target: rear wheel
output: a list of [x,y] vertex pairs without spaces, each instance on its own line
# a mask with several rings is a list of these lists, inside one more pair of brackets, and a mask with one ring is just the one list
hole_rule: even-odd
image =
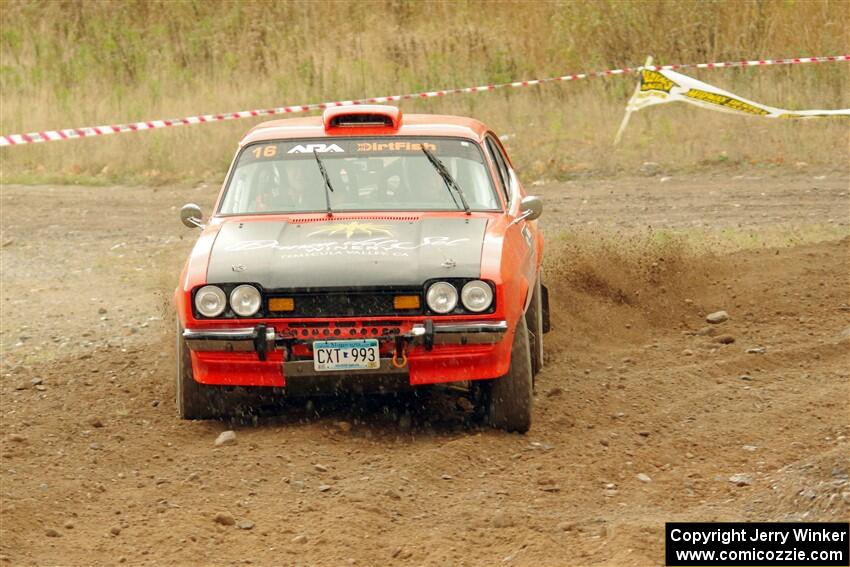
[[531,426],[533,399],[533,386],[529,334],[525,318],[519,317],[512,345],[510,366],[507,375],[492,381],[485,386],[488,420],[491,426],[513,432],[525,433]]
[[211,419],[219,415],[216,410],[219,405],[218,400],[220,396],[215,387],[201,384],[194,380],[190,351],[183,336],[183,330],[178,321],[176,338],[177,346],[177,360],[176,393],[179,418],[189,420]]

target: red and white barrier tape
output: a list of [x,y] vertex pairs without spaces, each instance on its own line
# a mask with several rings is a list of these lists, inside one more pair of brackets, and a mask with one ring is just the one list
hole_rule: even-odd
[[850,54],[837,56],[807,57],[786,59],[741,61],[653,66],[617,69],[596,72],[567,75],[556,77],[470,87],[387,96],[346,101],[340,101],[241,111],[222,114],[210,114],[166,120],[155,120],[125,124],[98,126],[36,132],[25,134],[0,135],[0,147],[19,145],[148,130],[169,127],[253,117],[307,112],[332,107],[390,102],[459,94],[475,93],[505,88],[515,88],[562,81],[570,81],[588,78],[618,75],[639,71],[645,68],[656,70],[678,70],[692,68],[701,68],[705,69],[846,61],[850,61]]

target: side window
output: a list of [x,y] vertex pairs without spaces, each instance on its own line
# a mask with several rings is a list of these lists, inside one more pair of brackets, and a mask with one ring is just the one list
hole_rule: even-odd
[[505,182],[505,189],[507,201],[510,202],[511,198],[511,191],[512,183],[510,171],[505,160],[504,155],[499,147],[494,144],[494,149],[498,165],[502,176]]
[[492,138],[488,136],[487,141],[487,145],[491,155],[496,165],[501,182],[501,186],[504,194],[506,203],[510,203],[510,176],[505,162],[498,145],[493,142]]

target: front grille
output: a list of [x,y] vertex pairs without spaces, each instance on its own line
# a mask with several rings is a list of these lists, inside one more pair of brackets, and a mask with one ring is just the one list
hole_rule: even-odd
[[[300,292],[268,292],[268,298],[285,297],[290,297],[294,299],[294,310],[286,312],[276,312],[268,310],[268,303],[266,304],[267,312],[273,317],[289,318],[308,317],[347,317],[401,315],[417,315],[422,314],[422,294],[421,289],[396,289],[376,291],[340,291]],[[394,308],[394,299],[395,295],[417,295],[420,299],[420,309],[399,310]]]

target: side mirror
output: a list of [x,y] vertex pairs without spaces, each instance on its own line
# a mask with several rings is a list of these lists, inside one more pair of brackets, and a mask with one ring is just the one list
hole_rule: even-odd
[[528,221],[532,221],[537,219],[543,214],[543,204],[541,198],[534,196],[526,196],[521,200],[520,207],[520,213],[523,218]]
[[181,222],[187,227],[192,228],[204,228],[202,211],[198,205],[193,203],[188,203],[181,208],[180,213]]

